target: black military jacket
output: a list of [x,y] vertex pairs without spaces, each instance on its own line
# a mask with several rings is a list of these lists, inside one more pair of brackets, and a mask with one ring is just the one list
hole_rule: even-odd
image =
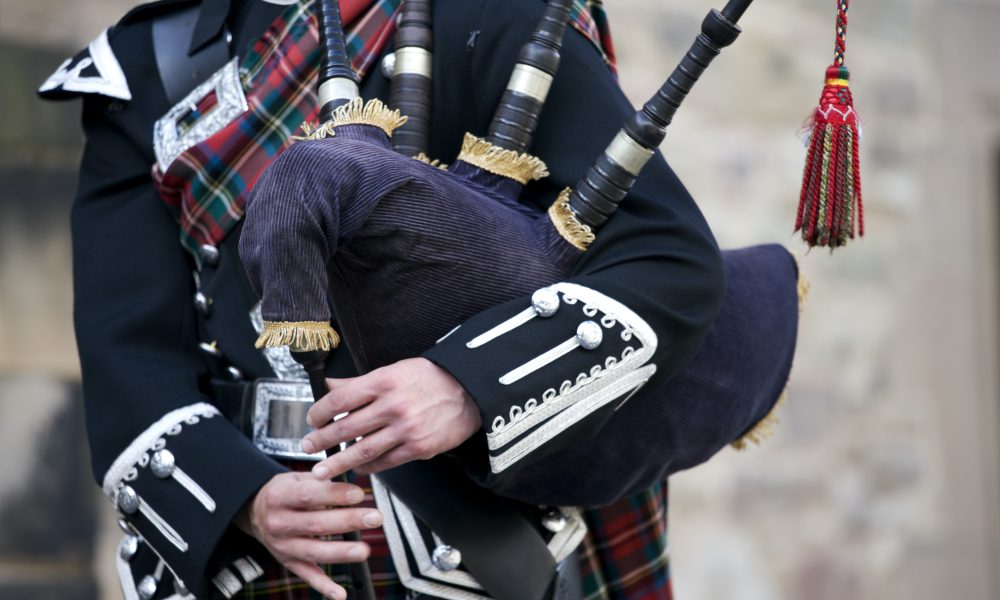
[[[191,592],[201,598],[227,591],[211,581],[228,566],[244,580],[254,577],[261,551],[231,524],[233,517],[263,483],[286,468],[258,450],[236,425],[241,419],[220,399],[214,381],[275,376],[272,364],[254,347],[250,313],[256,302],[237,254],[238,228],[199,268],[178,242],[178,225],[155,191],[149,170],[155,161],[153,123],[171,108],[159,78],[151,40],[152,18],[191,5],[183,0],[170,0],[140,7],[63,66],[43,87],[43,97],[84,97],[82,120],[86,143],[72,216],[76,332],[82,367],[88,431],[95,477],[124,517]],[[644,365],[653,383],[665,380],[691,360],[721,301],[724,287],[719,250],[696,204],[658,153],[566,284],[584,299],[546,320],[536,319],[516,327],[490,344],[488,356],[469,347],[469,335],[451,335],[426,354],[459,380],[482,410],[484,432],[474,440],[479,456],[463,454],[468,472],[487,484],[542,454],[583,441],[607,418],[616,397],[605,398],[593,411],[561,423],[558,415],[528,414],[517,440],[485,441],[497,419],[511,419],[525,403],[593,368],[595,358],[577,352],[539,368],[510,386],[498,384],[498,375],[541,354],[552,339],[572,336],[584,314],[614,315],[626,306],[633,326],[655,332]],[[465,131],[483,135],[507,81],[518,50],[542,10],[538,0],[438,0],[434,6],[434,68],[431,156],[449,163],[457,154]],[[526,199],[544,207],[584,173],[633,110],[598,53],[577,31],[567,33],[562,60],[531,150],[547,163],[551,176],[526,188]],[[281,8],[247,0],[233,10],[262,10],[255,18],[234,20],[232,51],[238,53]],[[483,333],[532,306],[528,297],[479,314],[460,330]],[[388,78],[376,71],[363,82],[362,95],[387,97]],[[353,370],[349,358],[339,353],[329,370],[346,376]]]

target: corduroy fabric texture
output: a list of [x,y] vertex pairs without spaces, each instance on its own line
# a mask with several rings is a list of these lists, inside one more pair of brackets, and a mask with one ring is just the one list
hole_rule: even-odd
[[[251,284],[260,296],[265,321],[310,321],[327,309],[327,288],[334,301],[339,322],[352,355],[363,372],[415,355],[432,346],[441,335],[479,311],[538,289],[539,282],[550,283],[564,278],[581,252],[560,238],[545,213],[534,209],[530,215],[515,200],[455,175],[392,151],[384,134],[372,126],[338,126],[335,137],[297,143],[274,162],[261,178],[250,197],[240,246]],[[469,265],[491,265],[489,274]]]
[[[386,134],[374,126],[350,125],[337,128],[337,137],[299,142],[273,162],[256,185],[247,204],[247,214],[240,240],[240,252],[252,286],[260,299],[264,322],[330,321],[331,315],[328,302],[329,280],[326,275],[327,267],[341,240],[350,237],[361,225],[383,195],[412,179],[410,173],[394,169],[382,171],[376,167],[384,157],[405,160],[389,148]],[[350,146],[351,152],[339,153],[323,152],[330,146]],[[350,139],[352,134],[365,140]]]

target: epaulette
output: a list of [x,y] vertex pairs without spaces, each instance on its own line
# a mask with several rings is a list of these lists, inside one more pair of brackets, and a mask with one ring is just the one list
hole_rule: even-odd
[[68,58],[42,84],[38,89],[39,97],[50,100],[69,100],[85,94],[96,94],[122,100],[131,100],[132,96],[128,83],[118,59],[115,55],[109,42],[109,38],[122,28],[130,24],[191,4],[196,0],[160,0],[139,5],[132,9],[114,26],[103,31],[85,48],[72,57]]

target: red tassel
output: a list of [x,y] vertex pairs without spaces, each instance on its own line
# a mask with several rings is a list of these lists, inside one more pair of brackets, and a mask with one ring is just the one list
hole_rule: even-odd
[[846,244],[848,240],[864,234],[863,206],[859,168],[860,126],[849,85],[849,73],[843,62],[846,25],[847,0],[838,0],[839,11],[837,30],[837,50],[835,63],[826,69],[826,82],[818,106],[807,123],[809,134],[808,151],[795,227],[809,246],[825,246],[832,249]]

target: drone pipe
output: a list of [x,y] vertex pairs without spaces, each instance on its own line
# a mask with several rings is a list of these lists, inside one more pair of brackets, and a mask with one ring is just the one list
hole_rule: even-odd
[[542,17],[527,43],[521,48],[516,65],[490,125],[486,139],[495,146],[519,152],[526,152],[529,148],[538,119],[560,61],[560,51],[573,0],[550,0],[546,5]]
[[409,119],[392,134],[392,145],[395,150],[406,156],[426,154],[430,128],[432,57],[433,42],[431,25],[432,21],[431,0],[404,0],[400,12],[399,26],[395,38],[395,60],[389,95],[389,106],[398,110]]
[[324,123],[330,119],[334,110],[340,106],[359,96],[358,79],[347,53],[339,3],[337,0],[320,0],[317,2],[320,45],[322,53],[317,92],[320,109],[320,123]]
[[629,191],[642,169],[665,138],[666,130],[679,107],[701,75],[723,48],[733,43],[741,32],[735,21],[745,12],[752,0],[731,0],[722,11],[714,9],[707,15],[702,25],[702,32],[670,76],[653,97],[629,119],[611,143],[575,187],[569,197],[569,205],[578,220],[595,231],[605,223]]

